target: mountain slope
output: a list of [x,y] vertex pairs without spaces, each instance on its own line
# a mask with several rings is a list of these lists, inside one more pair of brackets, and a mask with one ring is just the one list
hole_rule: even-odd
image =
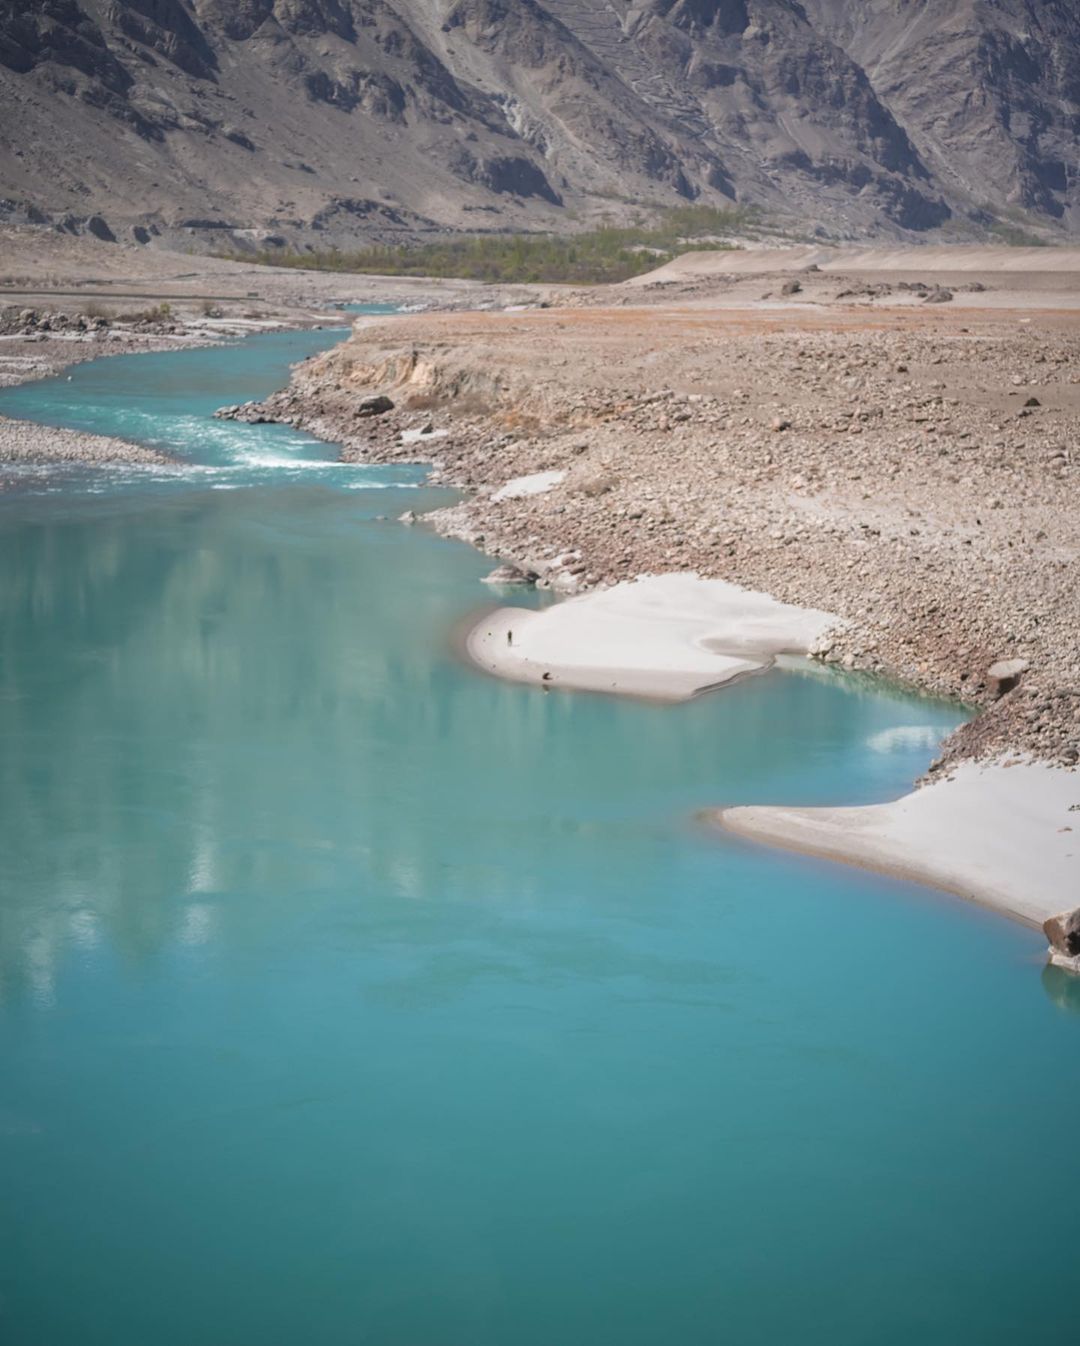
[[1018,212],[1024,223],[1075,233],[1080,223],[1080,15],[1061,0],[467,0],[0,0],[0,192],[12,217],[47,219],[73,230],[207,246],[226,239],[335,245],[463,228],[563,228],[627,202],[669,205],[692,200],[751,203],[829,235],[900,234]]
[[1080,10],[1069,0],[865,0],[856,8],[844,0],[806,0],[819,30],[829,34],[863,68],[873,89],[903,125],[930,169],[963,193],[999,209],[1002,203],[1036,212],[1076,226],[1076,181],[1080,163]]

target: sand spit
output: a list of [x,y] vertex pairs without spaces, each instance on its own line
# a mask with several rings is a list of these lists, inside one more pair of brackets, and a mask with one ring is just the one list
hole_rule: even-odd
[[1056,914],[1076,905],[1080,891],[1080,772],[1033,762],[1000,759],[986,763],[963,762],[947,776],[892,803],[848,808],[736,807],[717,810],[709,816],[725,829],[759,841],[915,880],[980,903],[1037,928]]
[[[0,416],[0,469],[6,465],[13,466],[81,464],[97,467],[168,464],[172,461],[168,456],[156,450],[112,437],[42,425],[34,422],[15,420]],[[0,476],[0,490],[5,484]]]
[[567,600],[539,612],[504,606],[476,622],[466,638],[466,651],[478,666],[498,676],[546,687],[598,691],[668,700],[682,700],[747,674],[768,668],[778,654],[803,654],[838,620],[830,614],[794,607],[722,581],[678,573],[646,577]]

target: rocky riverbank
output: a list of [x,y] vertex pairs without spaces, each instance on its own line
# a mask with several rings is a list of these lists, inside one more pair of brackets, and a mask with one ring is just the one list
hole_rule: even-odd
[[215,344],[223,340],[285,326],[275,319],[228,317],[211,305],[205,314],[173,315],[167,302],[118,315],[102,311],[99,304],[89,303],[82,308],[33,308],[10,306],[0,309],[0,387],[11,386],[34,379],[53,376],[68,366],[108,355],[164,350]]
[[[233,416],[282,420],[342,444],[345,458],[370,461],[436,460],[438,477],[472,489],[470,498],[431,521],[565,591],[587,589],[644,573],[694,571],[838,614],[847,624],[815,645],[817,658],[965,700],[984,712],[949,740],[941,764],[1010,751],[1069,766],[1080,758],[1080,523],[1076,508],[1080,460],[1080,333],[1067,315],[969,312],[956,304],[918,311],[707,312],[657,308],[427,316],[370,328],[298,370],[292,385],[259,407],[232,409]],[[504,490],[507,481],[544,474],[541,489]]]

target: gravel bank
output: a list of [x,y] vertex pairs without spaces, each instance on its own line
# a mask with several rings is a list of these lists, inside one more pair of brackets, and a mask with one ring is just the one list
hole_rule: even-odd
[[[954,305],[873,312],[840,306],[796,313],[621,309],[426,316],[373,327],[299,369],[292,385],[262,407],[234,413],[280,419],[342,444],[345,458],[379,461],[437,459],[439,477],[474,489],[472,499],[433,518],[434,525],[540,574],[542,581],[570,593],[646,573],[693,571],[837,614],[849,625],[816,645],[815,656],[969,701],[985,711],[948,741],[941,764],[1017,750],[1063,765],[1080,759],[1080,512],[1076,511],[1080,457],[1080,334],[1074,318],[1045,312],[970,312]],[[566,474],[542,494],[493,496],[507,480],[543,472]],[[384,415],[363,415],[361,400],[385,393],[396,406]],[[989,674],[1001,660],[1020,661],[1015,686]]]
[[33,422],[14,420],[0,416],[0,490],[5,486],[2,470],[4,466],[44,464],[83,464],[99,467],[126,465],[162,465],[172,461],[166,455],[155,450],[115,438],[77,431],[46,426]]

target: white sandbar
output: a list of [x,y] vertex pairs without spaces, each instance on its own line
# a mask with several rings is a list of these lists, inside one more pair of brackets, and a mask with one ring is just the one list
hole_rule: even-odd
[[609,692],[681,701],[703,690],[769,667],[778,654],[805,654],[820,635],[839,620],[830,614],[780,603],[769,596],[695,574],[679,573],[644,577],[558,603],[540,612],[508,607],[498,609],[476,623],[465,639],[467,652],[480,667],[501,677],[545,686]]
[[741,807],[720,809],[713,815],[724,828],[757,840],[916,880],[983,904],[1034,927],[1080,902],[1080,807],[1080,771],[1025,761],[1011,766],[1000,760],[989,763],[964,763],[948,776],[888,804],[845,808]]

